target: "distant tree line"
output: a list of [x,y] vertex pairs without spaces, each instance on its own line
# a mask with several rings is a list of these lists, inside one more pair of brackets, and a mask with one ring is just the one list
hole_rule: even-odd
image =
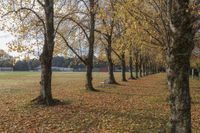
[[1,60],[0,63],[0,67],[13,67],[12,61],[9,59],[5,60]]
[[[0,63],[0,67],[13,67],[14,71],[25,71],[34,70],[41,65],[39,59],[33,58],[35,59],[25,60],[21,60],[17,61],[14,65],[12,59],[1,60]],[[66,58],[62,56],[54,56],[52,62],[52,66],[57,67],[75,68],[84,68],[85,66],[79,59],[75,58]],[[105,61],[101,61],[96,58],[95,57],[94,66],[94,67],[98,68],[102,67],[106,67],[106,63]]]
[[28,61],[24,60],[20,60],[15,63],[13,63],[13,59],[7,59],[5,60],[1,60],[0,63],[0,67],[14,67],[12,68],[16,71],[25,71],[32,70],[40,65],[40,63],[38,59],[32,59]]

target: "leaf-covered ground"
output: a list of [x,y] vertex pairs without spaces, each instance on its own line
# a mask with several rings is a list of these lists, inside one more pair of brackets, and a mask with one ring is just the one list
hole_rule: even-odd
[[[15,73],[0,73],[0,132],[17,133],[48,133],[52,132],[57,133],[66,133],[70,132],[75,133],[127,133],[133,132],[134,133],[157,133],[162,125],[163,127],[167,124],[169,113],[169,107],[167,101],[168,91],[166,85],[166,74],[161,74],[153,75],[125,83],[120,82],[121,86],[103,86],[99,83],[107,78],[107,73],[94,73],[94,81],[95,87],[101,92],[88,92],[84,90],[84,80],[85,76],[84,73],[53,73],[53,96],[58,99],[62,100],[64,104],[50,107],[31,105],[30,101],[38,95],[39,91],[39,73],[21,73],[17,72]],[[192,112],[193,132],[200,132],[200,82],[197,80],[191,80],[192,108]],[[120,79],[120,72],[116,76],[119,81]]]

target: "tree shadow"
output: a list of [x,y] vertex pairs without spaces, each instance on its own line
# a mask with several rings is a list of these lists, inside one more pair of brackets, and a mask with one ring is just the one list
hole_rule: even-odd
[[26,105],[28,106],[36,108],[39,107],[50,107],[62,105],[69,105],[73,102],[69,100],[63,100],[53,99],[53,102],[49,105],[47,105],[43,103],[41,103],[37,101],[33,101],[33,100],[29,103]]

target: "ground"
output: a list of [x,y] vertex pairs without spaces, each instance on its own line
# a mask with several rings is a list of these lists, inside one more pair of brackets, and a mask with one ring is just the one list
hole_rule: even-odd
[[[70,132],[75,133],[123,133],[127,132],[140,133],[158,133],[159,129],[166,126],[169,115],[169,106],[167,102],[168,90],[167,91],[166,74],[158,74],[145,77],[135,81],[130,81],[126,83],[120,82],[120,86],[104,86],[99,83],[107,78],[107,73],[94,73],[94,87],[101,91],[97,92],[88,92],[84,90],[84,83],[85,77],[84,73],[53,73],[53,95],[54,97],[63,101],[63,104],[50,107],[31,105],[30,101],[39,95],[39,82],[40,74],[36,72],[14,72],[7,73],[0,73],[0,132],[9,133],[48,133],[52,132],[57,133],[66,133]],[[192,110],[192,114],[193,132],[200,132],[200,81],[195,79],[196,80],[191,80]],[[116,73],[117,80],[120,81],[120,73]]]

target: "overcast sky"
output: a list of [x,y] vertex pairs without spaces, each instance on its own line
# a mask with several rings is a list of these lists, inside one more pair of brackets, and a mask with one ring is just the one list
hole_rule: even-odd
[[[10,33],[2,31],[0,31],[0,49],[2,49],[7,52],[8,52],[8,48],[6,44],[7,43],[13,40],[14,38]],[[9,52],[10,55],[14,56],[18,55],[16,53],[12,52],[11,53]]]
[[7,43],[13,40],[14,39],[12,35],[7,32],[1,31],[0,32],[0,49],[2,49],[6,51],[8,51],[8,47],[6,46],[6,42]]

